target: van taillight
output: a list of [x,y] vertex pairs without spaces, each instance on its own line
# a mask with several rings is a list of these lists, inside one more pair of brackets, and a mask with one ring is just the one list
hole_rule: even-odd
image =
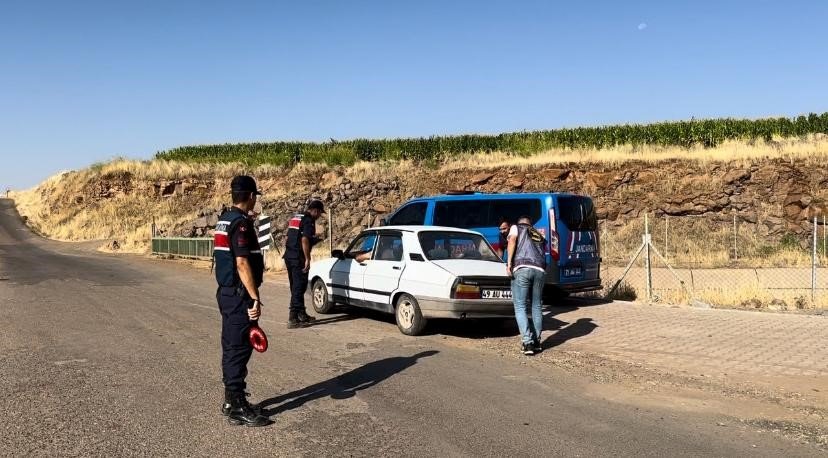
[[549,213],[549,235],[548,239],[549,247],[549,253],[556,262],[560,259],[560,252],[559,247],[560,239],[559,235],[557,231],[556,213],[554,208],[550,208]]
[[559,234],[555,231],[551,231],[549,238],[549,248],[550,254],[554,260],[558,261],[560,259],[559,244]]

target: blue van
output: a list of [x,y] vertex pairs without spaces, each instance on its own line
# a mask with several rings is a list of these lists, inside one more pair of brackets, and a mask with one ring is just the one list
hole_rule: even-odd
[[544,294],[548,297],[564,297],[570,293],[601,289],[600,266],[601,261],[596,212],[591,197],[564,193],[484,193],[464,191],[450,194],[412,199],[404,204],[382,221],[386,225],[429,225],[465,228],[482,233],[495,248],[499,248],[499,223],[504,218],[514,224],[520,216],[529,216],[535,223],[535,227],[547,238],[547,287]]

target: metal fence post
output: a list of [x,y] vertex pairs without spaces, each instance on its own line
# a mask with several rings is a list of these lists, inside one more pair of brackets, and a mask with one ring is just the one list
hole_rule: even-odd
[[646,255],[645,262],[646,276],[647,298],[648,302],[652,302],[652,281],[651,258],[651,237],[649,231],[648,213],[645,211],[645,233],[643,236],[643,244],[645,245]]
[[818,232],[817,217],[815,216],[813,220],[813,233],[812,238],[813,242],[812,257],[812,267],[811,290],[811,300],[812,304],[815,304],[816,279],[817,257],[817,246]]
[[738,261],[737,240],[737,222],[736,215],[734,212],[733,217],[733,232],[734,236],[733,240],[733,244],[734,260]]

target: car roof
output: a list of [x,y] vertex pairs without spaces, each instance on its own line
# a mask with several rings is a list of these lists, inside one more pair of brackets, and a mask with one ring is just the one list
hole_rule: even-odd
[[440,226],[424,226],[406,225],[404,226],[383,226],[368,228],[362,231],[364,232],[373,231],[396,231],[411,232],[415,233],[445,231],[465,233],[482,235],[478,232],[460,228]]

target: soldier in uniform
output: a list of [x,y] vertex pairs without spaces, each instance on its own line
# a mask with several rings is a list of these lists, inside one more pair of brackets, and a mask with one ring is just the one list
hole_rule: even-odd
[[305,212],[295,215],[289,220],[285,250],[283,257],[288,272],[291,295],[288,324],[289,329],[311,325],[315,318],[307,314],[305,309],[304,296],[308,286],[308,275],[311,259],[311,248],[321,240],[316,235],[315,221],[324,213],[324,204],[319,200],[313,199],[308,204]]
[[218,287],[216,295],[222,318],[222,368],[225,396],[222,412],[231,424],[253,426],[264,426],[271,423],[269,419],[261,415],[261,410],[247,401],[246,385],[247,365],[253,351],[248,334],[251,321],[260,318],[262,304],[258,289],[263,280],[264,265],[253,223],[248,214],[255,206],[259,192],[254,179],[249,176],[236,176],[231,183],[233,205],[221,215],[217,224],[214,239],[215,273]]

